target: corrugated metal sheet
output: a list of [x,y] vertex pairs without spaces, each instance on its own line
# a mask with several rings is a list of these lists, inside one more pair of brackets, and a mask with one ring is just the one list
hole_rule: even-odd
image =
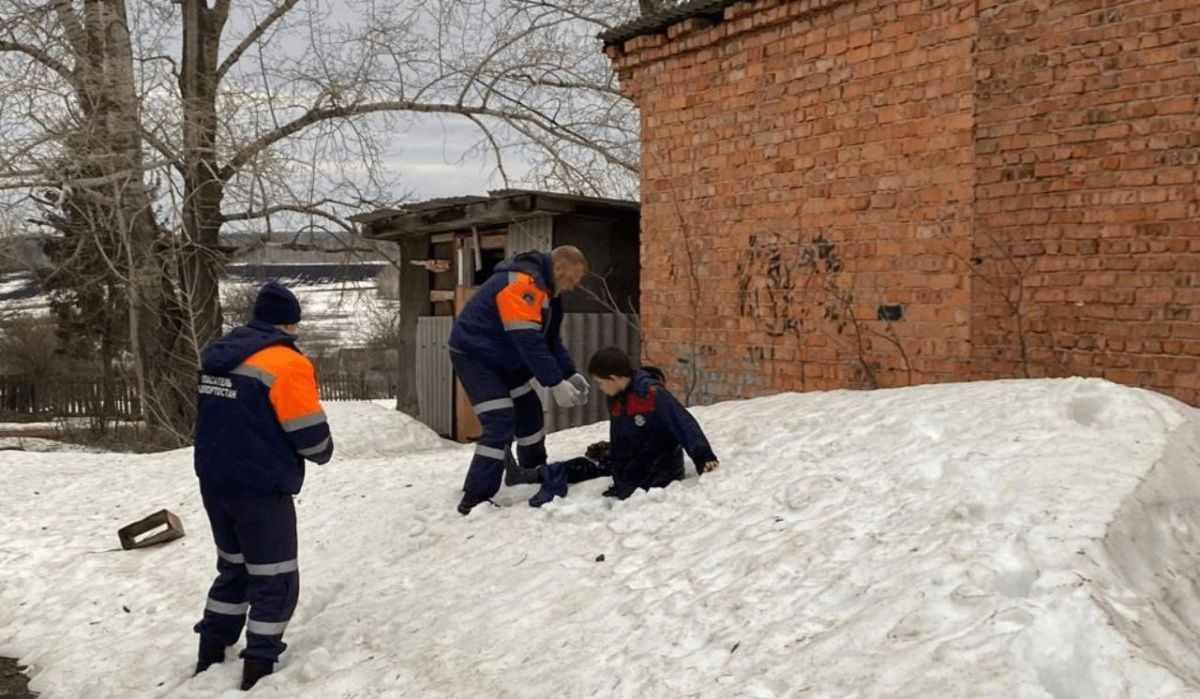
[[[421,421],[443,436],[451,436],[454,428],[453,370],[449,359],[448,340],[453,317],[445,316],[418,318],[417,339],[417,381]],[[605,346],[616,346],[626,350],[636,361],[640,354],[640,340],[637,326],[639,321],[637,315],[595,314],[566,314],[561,332],[564,343],[582,373],[586,373],[586,363],[595,351]],[[604,396],[593,386],[588,405],[570,409],[557,408],[547,390],[539,389],[545,412],[546,430],[550,432],[607,420]]]
[[515,254],[532,250],[549,251],[552,245],[553,218],[549,216],[540,216],[534,218],[510,224],[508,228],[508,234],[506,248],[506,256],[511,256]]
[[448,342],[453,317],[447,316],[419,317],[417,327],[417,387],[421,421],[443,436],[450,436],[453,431],[453,373],[449,357]]
[[[580,372],[586,374],[586,363],[594,352],[603,347],[616,346],[626,350],[634,359],[636,364],[640,355],[640,340],[637,328],[639,321],[636,315],[596,314],[579,313],[565,315],[561,334],[564,344],[574,359]],[[587,405],[571,409],[561,409],[556,406],[546,390],[541,391],[543,407],[547,409],[545,417],[546,428],[548,432],[589,424],[607,419],[604,396],[593,386],[590,399]]]

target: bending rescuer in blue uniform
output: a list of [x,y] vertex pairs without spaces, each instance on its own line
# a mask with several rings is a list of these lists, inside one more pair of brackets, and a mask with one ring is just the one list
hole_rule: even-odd
[[586,378],[579,374],[559,335],[563,314],[561,295],[576,288],[588,270],[584,254],[573,246],[561,246],[549,253],[523,252],[498,265],[490,279],[480,287],[454,322],[449,342],[451,361],[483,429],[465,480],[458,511],[465,516],[475,506],[492,498],[500,488],[511,443],[516,442],[519,467],[531,474],[546,462],[542,404],[529,382],[534,379],[547,388],[558,405],[565,408],[586,404],[589,388]]

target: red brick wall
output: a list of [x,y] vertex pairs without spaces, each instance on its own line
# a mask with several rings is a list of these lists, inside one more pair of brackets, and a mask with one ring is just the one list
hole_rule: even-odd
[[981,376],[1090,375],[1153,388],[1195,404],[1200,402],[1200,188],[1196,175],[1200,160],[1200,3],[1190,0],[1070,1],[984,0],[980,3],[977,98],[975,257],[980,259],[972,309],[972,338]]
[[[1101,373],[1135,361],[1128,342],[1145,342],[1151,328],[1177,339],[1197,327],[1196,283],[1196,188],[1184,172],[1195,154],[1196,108],[1184,95],[1196,95],[1196,37],[1184,25],[1174,49],[1191,73],[1176,75],[1175,92],[1155,97],[1174,113],[1168,133],[1164,111],[1107,113],[1072,88],[1080,64],[1103,62],[1085,47],[1077,57],[1064,34],[1084,43],[1090,20],[1075,18],[1089,2],[1031,15],[1034,0],[797,0],[762,0],[726,8],[726,21],[708,27],[696,19],[609,49],[625,89],[642,110],[642,301],[645,361],[663,366],[695,402],[791,390],[881,386],[1029,373]],[[1107,375],[1168,390],[1194,402],[1196,384],[1184,385],[1199,352],[1180,338],[1176,356],[1159,346],[1146,374]],[[1134,131],[1114,128],[1136,114],[1145,121],[1150,148],[1178,163],[1165,168],[1133,157],[1138,179],[1122,181],[1102,138],[1131,141]],[[1076,301],[1099,308],[1117,270],[1103,266],[1116,252],[1137,263],[1121,281],[1129,298],[1105,300],[1113,315],[1103,329],[1071,318]],[[1169,259],[1180,285],[1169,292],[1178,312],[1162,299],[1165,281],[1137,287]],[[1136,52],[1163,58],[1149,28],[1138,24]],[[1086,142],[1069,135],[1080,119],[1098,120]],[[903,319],[889,323],[876,318],[884,304],[903,308]],[[1128,4],[1149,15],[1172,0]],[[1121,93],[1110,96],[1123,109],[1137,109],[1138,101]],[[1103,167],[1104,173],[1072,169],[1076,158]],[[1124,341],[1126,345],[1087,351],[1090,343]],[[1067,145],[1068,159],[1041,159]],[[1098,265],[1086,278],[1072,264]],[[1108,240],[1096,228],[1123,232]],[[1053,46],[1063,56],[1040,58]]]

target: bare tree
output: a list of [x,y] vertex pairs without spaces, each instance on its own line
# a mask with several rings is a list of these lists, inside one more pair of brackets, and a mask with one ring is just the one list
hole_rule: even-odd
[[0,191],[14,195],[7,200],[80,250],[97,255],[128,310],[128,352],[148,420],[184,438],[190,430],[194,373],[200,348],[221,328],[218,275],[231,250],[220,241],[225,230],[274,232],[278,227],[332,233],[352,248],[349,213],[395,202],[390,137],[422,119],[457,119],[478,129],[477,150],[490,154],[501,182],[510,183],[514,161],[533,164],[527,181],[580,193],[620,195],[633,191],[637,170],[636,118],[592,37],[634,14],[629,0],[596,3],[577,0],[306,1],[290,0],[188,0],[127,4],[122,0],[0,0],[0,65],[11,78],[0,91],[0,131],[10,135],[0,145]]

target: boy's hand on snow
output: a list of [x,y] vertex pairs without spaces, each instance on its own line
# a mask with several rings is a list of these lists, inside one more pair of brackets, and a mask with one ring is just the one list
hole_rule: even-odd
[[719,467],[719,461],[713,460],[708,462],[704,465],[704,469],[702,473],[708,473],[717,470]]
[[564,380],[550,388],[555,401],[560,408],[568,408],[575,407],[578,403],[581,392],[568,380]]

